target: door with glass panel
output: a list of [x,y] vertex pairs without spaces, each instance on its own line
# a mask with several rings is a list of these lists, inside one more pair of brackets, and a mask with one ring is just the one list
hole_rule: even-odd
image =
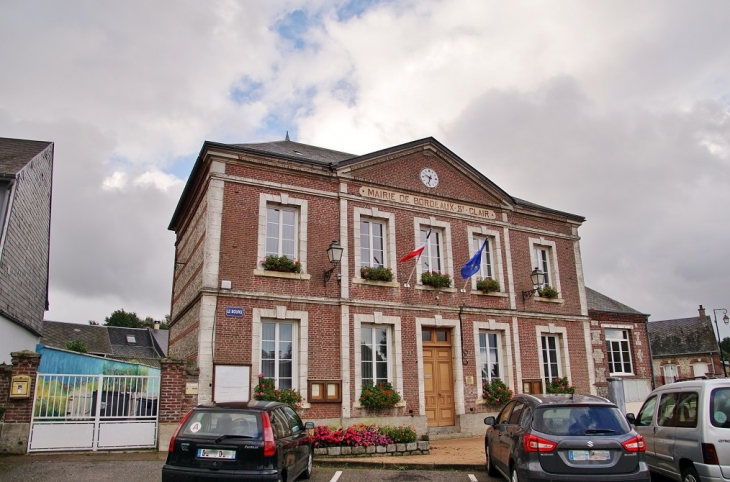
[[453,426],[455,422],[455,408],[451,336],[450,330],[445,328],[433,328],[423,327],[422,332],[424,378],[423,383],[424,387],[425,405],[428,426]]

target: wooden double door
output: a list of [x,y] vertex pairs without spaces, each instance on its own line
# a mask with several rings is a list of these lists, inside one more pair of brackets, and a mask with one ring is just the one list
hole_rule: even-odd
[[451,338],[451,331],[446,328],[437,328],[423,327],[422,332],[425,408],[429,427],[450,426],[455,425],[454,387],[453,374],[453,362]]

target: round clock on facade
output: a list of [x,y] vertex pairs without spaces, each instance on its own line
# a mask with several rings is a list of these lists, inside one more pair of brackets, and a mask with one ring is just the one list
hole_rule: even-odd
[[420,174],[420,178],[423,183],[428,187],[432,188],[437,186],[439,181],[438,176],[434,170],[430,168],[424,168]]

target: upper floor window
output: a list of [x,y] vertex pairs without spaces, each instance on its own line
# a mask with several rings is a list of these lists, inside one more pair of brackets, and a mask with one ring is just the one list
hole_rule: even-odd
[[482,252],[480,268],[478,275],[481,278],[489,278],[496,279],[494,271],[492,255],[492,248],[489,246],[492,244],[492,240],[488,237],[474,237],[472,242],[475,254],[487,240],[484,246],[484,251]]
[[272,255],[279,256],[286,256],[291,259],[297,259],[297,244],[298,222],[297,210],[273,206],[267,206],[266,256]]
[[369,220],[360,220],[360,244],[361,266],[374,267],[387,267],[385,241],[385,223],[379,221]]
[[609,370],[609,374],[633,374],[632,364],[630,352],[630,339],[629,330],[611,329],[606,329],[605,332]]
[[542,286],[548,285],[552,285],[551,281],[550,266],[550,255],[549,248],[539,246],[535,248],[535,259],[537,264],[536,267],[543,271],[544,275],[544,282]]
[[440,272],[445,271],[443,252],[443,236],[440,230],[428,228],[420,228],[420,235],[421,243],[425,243],[425,247],[420,259],[423,272],[430,271]]

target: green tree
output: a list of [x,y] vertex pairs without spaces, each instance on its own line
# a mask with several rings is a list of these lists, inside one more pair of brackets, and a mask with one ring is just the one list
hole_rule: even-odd
[[77,352],[82,353],[88,353],[88,349],[86,345],[83,341],[79,339],[75,339],[67,344],[65,348],[68,350]]
[[105,326],[111,326],[133,328],[139,328],[143,326],[142,320],[133,312],[127,312],[123,309],[121,309],[113,312],[110,316],[105,318]]

